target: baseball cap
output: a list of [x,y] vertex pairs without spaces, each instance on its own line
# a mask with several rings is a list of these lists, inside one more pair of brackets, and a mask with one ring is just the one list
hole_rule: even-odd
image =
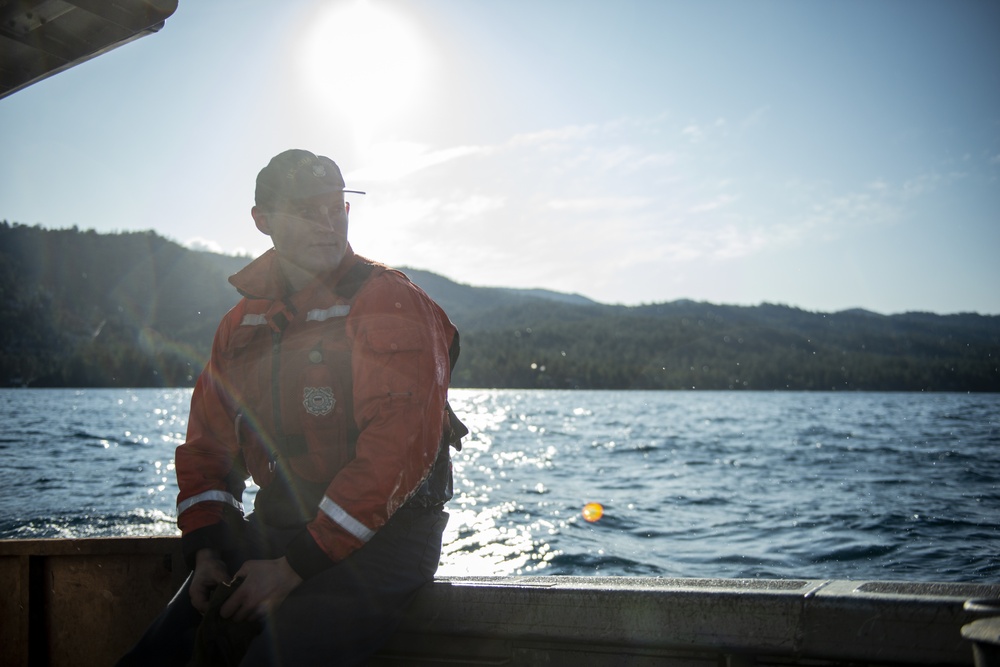
[[331,192],[349,192],[359,194],[366,194],[362,191],[345,189],[345,182],[339,168],[334,161],[325,156],[318,156],[308,151],[300,149],[289,149],[273,157],[267,165],[259,173],[256,180],[255,203],[265,209],[273,209],[275,204],[281,199],[296,201]]

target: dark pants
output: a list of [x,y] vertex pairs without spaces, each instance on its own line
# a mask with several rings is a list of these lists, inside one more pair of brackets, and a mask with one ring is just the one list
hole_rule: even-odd
[[[449,515],[441,509],[402,509],[363,547],[342,562],[300,584],[264,622],[262,631],[252,642],[241,664],[245,667],[329,665],[359,665],[376,652],[397,627],[408,604],[419,588],[432,580],[440,559],[442,535]],[[190,577],[133,649],[119,661],[118,666],[186,666],[193,656],[196,632],[202,616],[189,602]],[[247,524],[247,545],[243,558],[229,564],[234,573],[243,559],[280,557],[287,542],[299,531],[270,529],[252,517]]]

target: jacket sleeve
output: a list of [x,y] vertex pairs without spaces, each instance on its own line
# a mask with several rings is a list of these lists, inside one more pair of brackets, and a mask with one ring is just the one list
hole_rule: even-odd
[[352,367],[355,421],[359,429],[355,458],[333,478],[322,501],[316,517],[288,548],[287,559],[304,579],[343,559],[369,541],[426,478],[436,458],[443,430],[448,386],[450,379],[449,344],[456,331],[442,311],[421,290],[390,270],[370,280],[357,296],[347,323],[347,333],[352,339]]
[[179,489],[177,511],[183,551],[190,565],[199,549],[209,547],[225,551],[231,544],[227,519],[242,518],[242,495],[247,474],[236,437],[233,401],[226,389],[225,374],[222,366],[223,354],[234,317],[239,318],[238,307],[228,313],[216,333],[210,360],[197,382],[193,392],[186,441],[176,449],[175,466]]

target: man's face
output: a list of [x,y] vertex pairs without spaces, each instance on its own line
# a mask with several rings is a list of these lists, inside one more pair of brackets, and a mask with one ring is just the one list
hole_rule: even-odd
[[273,212],[265,213],[267,230],[261,229],[269,234],[277,254],[283,261],[314,275],[334,270],[339,266],[347,250],[348,222],[348,210],[342,191],[319,195],[305,200],[281,202]]

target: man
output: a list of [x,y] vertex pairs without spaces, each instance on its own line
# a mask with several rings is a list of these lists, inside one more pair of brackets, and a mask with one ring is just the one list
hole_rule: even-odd
[[[181,591],[121,664],[187,664],[196,641],[200,659],[221,664],[264,665],[359,664],[375,651],[398,624],[400,612],[421,585],[431,580],[437,567],[447,515],[442,506],[452,493],[448,441],[457,443],[464,430],[445,404],[451,368],[458,354],[458,333],[442,310],[402,274],[354,254],[347,238],[349,206],[340,169],[331,159],[302,150],[288,150],[274,157],[258,175],[252,216],[259,230],[270,237],[274,247],[229,279],[244,297],[219,324],[209,363],[194,389],[186,443],[177,448],[178,518],[184,552],[194,571]],[[245,521],[241,501],[248,474],[259,486],[252,515]]]

